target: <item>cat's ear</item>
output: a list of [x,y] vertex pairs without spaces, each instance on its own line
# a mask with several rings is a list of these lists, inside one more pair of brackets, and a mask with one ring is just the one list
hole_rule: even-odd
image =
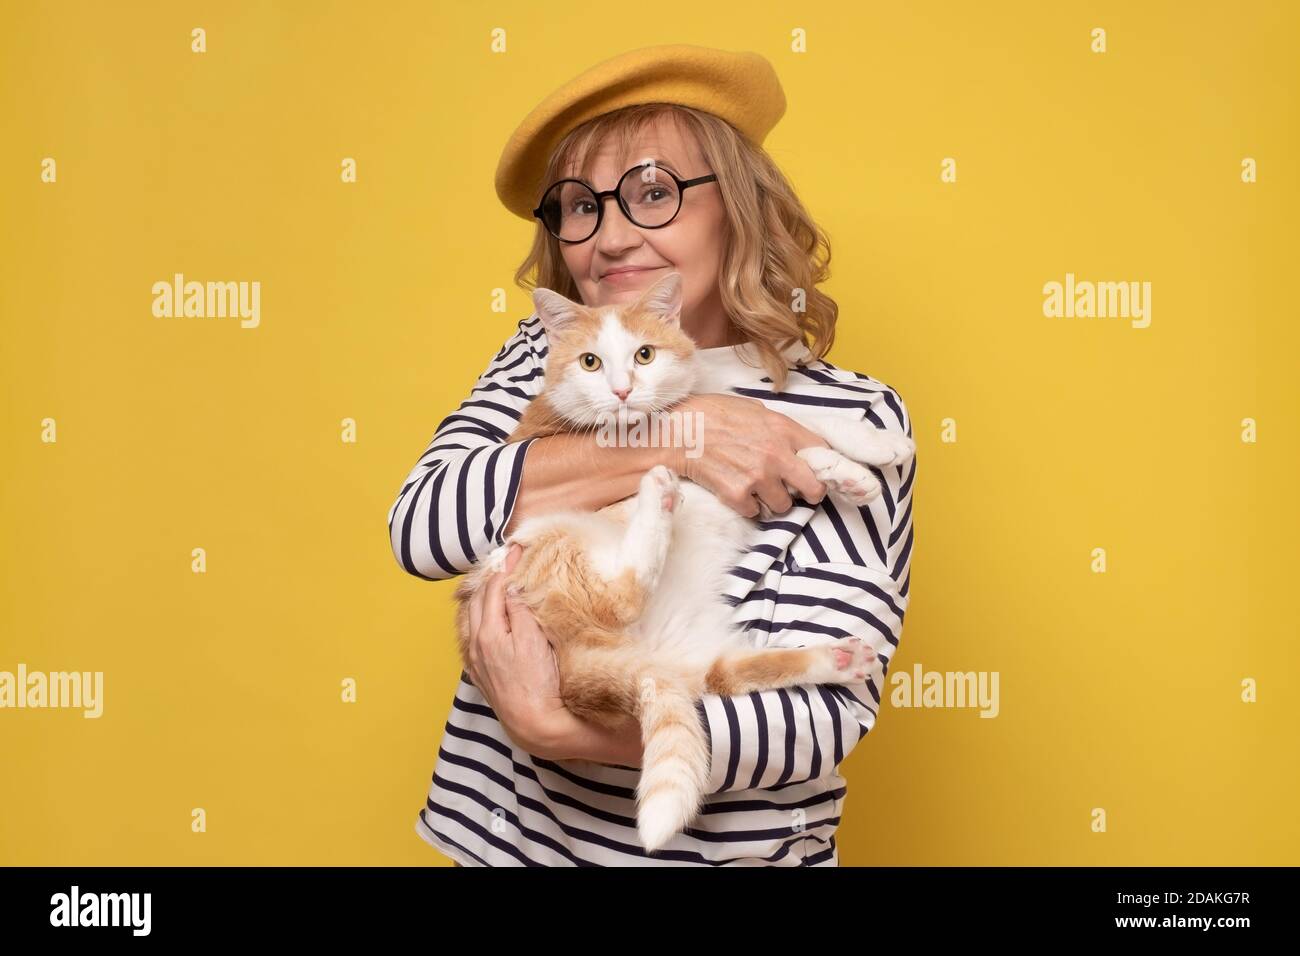
[[579,317],[581,307],[564,296],[547,288],[535,288],[532,294],[532,298],[543,326],[548,333],[567,327]]
[[682,275],[677,272],[672,272],[653,283],[642,295],[637,304],[637,310],[647,313],[660,320],[673,325],[680,325],[682,298]]

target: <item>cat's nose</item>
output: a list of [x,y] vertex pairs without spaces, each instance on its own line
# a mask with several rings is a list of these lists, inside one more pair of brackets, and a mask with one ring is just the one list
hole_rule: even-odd
[[630,386],[626,388],[613,388],[612,391],[621,401],[626,401],[631,390]]

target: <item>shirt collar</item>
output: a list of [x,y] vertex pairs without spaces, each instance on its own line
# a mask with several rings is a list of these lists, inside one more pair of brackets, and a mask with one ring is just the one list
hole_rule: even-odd
[[[759,348],[752,341],[737,345],[727,345],[695,350],[694,358],[698,376],[696,390],[702,392],[722,390],[731,385],[757,381],[767,375],[766,369],[761,365]],[[800,341],[796,341],[780,351],[790,365],[800,364],[811,356],[810,350]]]

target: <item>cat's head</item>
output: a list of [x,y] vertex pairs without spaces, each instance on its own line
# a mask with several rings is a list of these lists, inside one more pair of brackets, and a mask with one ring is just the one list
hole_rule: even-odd
[[548,354],[545,389],[553,407],[573,423],[585,426],[622,409],[646,413],[664,409],[689,395],[695,383],[694,342],[681,330],[682,276],[674,271],[655,282],[633,302],[589,308],[546,288],[534,289],[533,300],[547,334]]

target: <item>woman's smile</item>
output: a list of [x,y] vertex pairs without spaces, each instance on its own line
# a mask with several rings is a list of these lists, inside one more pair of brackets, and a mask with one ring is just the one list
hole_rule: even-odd
[[605,274],[599,281],[620,288],[637,285],[645,281],[646,277],[652,273],[669,267],[655,267],[639,268]]

